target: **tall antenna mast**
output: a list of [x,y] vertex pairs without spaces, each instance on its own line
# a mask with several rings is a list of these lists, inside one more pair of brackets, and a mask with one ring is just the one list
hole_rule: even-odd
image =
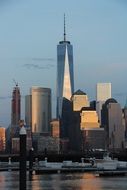
[[66,28],[65,17],[65,13],[64,15],[64,41],[66,41]]

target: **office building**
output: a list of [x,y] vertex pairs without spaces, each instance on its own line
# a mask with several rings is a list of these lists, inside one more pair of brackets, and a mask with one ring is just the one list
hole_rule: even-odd
[[74,81],[73,64],[73,48],[70,42],[66,40],[65,22],[65,16],[64,19],[64,40],[59,42],[59,43],[57,46],[57,111],[56,109],[57,118],[61,117],[62,112],[63,98],[63,97],[69,100],[70,100],[71,97],[74,91]]
[[76,152],[80,152],[81,150],[81,131],[80,127],[81,119],[81,111],[83,107],[87,107],[88,108],[90,106],[87,94],[81,90],[80,89],[73,93],[73,94],[71,98],[72,110],[71,116],[68,117],[71,118],[70,126],[67,128],[69,128],[68,132],[69,130],[69,146],[71,150],[71,151]]
[[106,148],[109,149],[117,150],[118,149],[122,149],[124,148],[125,140],[125,129],[123,125],[123,113],[120,105],[115,99],[111,98],[112,99],[108,99],[102,107],[102,126],[104,127],[106,135],[106,139],[105,140],[106,144]]
[[16,85],[13,90],[12,95],[12,99],[11,114],[11,124],[14,126],[18,125],[19,119],[20,121],[21,107],[21,102],[20,87],[19,89],[17,82]]
[[80,125],[82,140],[82,151],[89,149],[103,149],[105,148],[105,144],[104,137],[105,137],[104,130],[103,128],[100,128],[100,124],[98,120],[98,116],[96,111],[89,107],[90,108],[83,107],[85,108],[82,108],[80,116],[81,116],[81,121]]
[[60,120],[60,138],[69,138],[69,132],[71,128],[70,126],[72,121],[72,105],[71,101],[65,98],[63,98],[62,112]]
[[5,150],[5,142],[6,138],[5,135],[5,128],[0,126],[0,152],[4,152]]
[[126,103],[123,110],[124,117],[124,121],[123,121],[125,125],[125,145],[127,149],[127,101],[126,99]]
[[96,90],[96,110],[98,114],[99,120],[100,124],[101,122],[101,112],[102,106],[105,102],[107,99],[111,98],[111,83],[97,83]]
[[111,83],[97,83],[96,92],[96,99],[97,103],[99,101],[104,101],[104,103],[107,99],[111,98]]
[[60,137],[60,127],[59,120],[57,119],[52,119],[51,123],[50,121],[51,129],[51,136],[55,138],[58,137]]
[[99,128],[100,127],[100,123],[98,121],[98,116],[96,111],[91,108],[82,108],[81,113],[81,125],[80,123],[81,130],[92,128]]
[[32,132],[35,133],[49,133],[50,131],[51,112],[51,89],[47,88],[37,87],[32,87],[31,90],[31,110]]
[[90,105],[87,94],[80,90],[78,90],[72,95],[71,100],[73,103],[73,111],[80,111],[82,107],[89,107]]
[[[19,153],[20,149],[20,138],[19,137],[16,137],[12,138],[12,144],[11,153]],[[32,141],[31,130],[29,128],[25,127],[26,129],[26,135],[27,133],[26,138],[26,149],[28,153],[29,151],[32,147]]]
[[88,96],[83,91],[79,90],[75,91],[77,92],[74,92],[71,98],[71,100],[69,100],[65,98],[63,98],[62,116],[60,122],[60,130],[61,144],[62,152],[64,149],[64,152],[68,150],[67,149],[74,152],[80,152],[81,150],[81,132],[80,128],[81,118],[80,119],[82,107],[86,107],[87,109],[90,105],[89,103]]
[[32,112],[31,114],[32,108],[32,95],[26,95],[25,98],[25,122],[27,126],[32,127],[32,116],[31,118]]
[[40,154],[45,153],[45,154],[50,153],[50,154],[53,153],[59,153],[59,141],[60,141],[58,137],[54,137],[48,136],[47,137],[45,136],[39,135],[37,141],[37,149],[38,153],[42,153]]

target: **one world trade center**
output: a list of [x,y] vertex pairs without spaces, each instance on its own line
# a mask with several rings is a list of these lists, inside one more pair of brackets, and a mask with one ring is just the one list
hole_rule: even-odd
[[62,113],[62,110],[63,98],[70,100],[71,97],[74,92],[74,81],[73,64],[73,47],[70,42],[66,40],[65,20],[65,15],[64,18],[64,40],[59,42],[59,43],[57,46],[57,111],[56,109],[57,114],[57,118],[60,118]]

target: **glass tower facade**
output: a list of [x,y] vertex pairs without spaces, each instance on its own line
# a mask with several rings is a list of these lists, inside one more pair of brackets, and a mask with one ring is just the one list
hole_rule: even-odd
[[73,48],[69,41],[66,41],[65,34],[64,32],[64,41],[60,41],[58,45],[57,46],[57,111],[57,118],[61,117],[62,112],[62,108],[63,98],[70,100],[71,97],[74,92],[74,82],[73,65]]

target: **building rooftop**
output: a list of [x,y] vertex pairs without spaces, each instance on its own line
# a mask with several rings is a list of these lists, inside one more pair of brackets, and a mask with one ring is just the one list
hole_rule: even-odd
[[113,98],[109,98],[111,99],[106,100],[105,105],[108,105],[110,103],[117,103],[117,101]]
[[75,92],[74,93],[73,95],[86,95],[86,93],[82,91],[79,89]]

